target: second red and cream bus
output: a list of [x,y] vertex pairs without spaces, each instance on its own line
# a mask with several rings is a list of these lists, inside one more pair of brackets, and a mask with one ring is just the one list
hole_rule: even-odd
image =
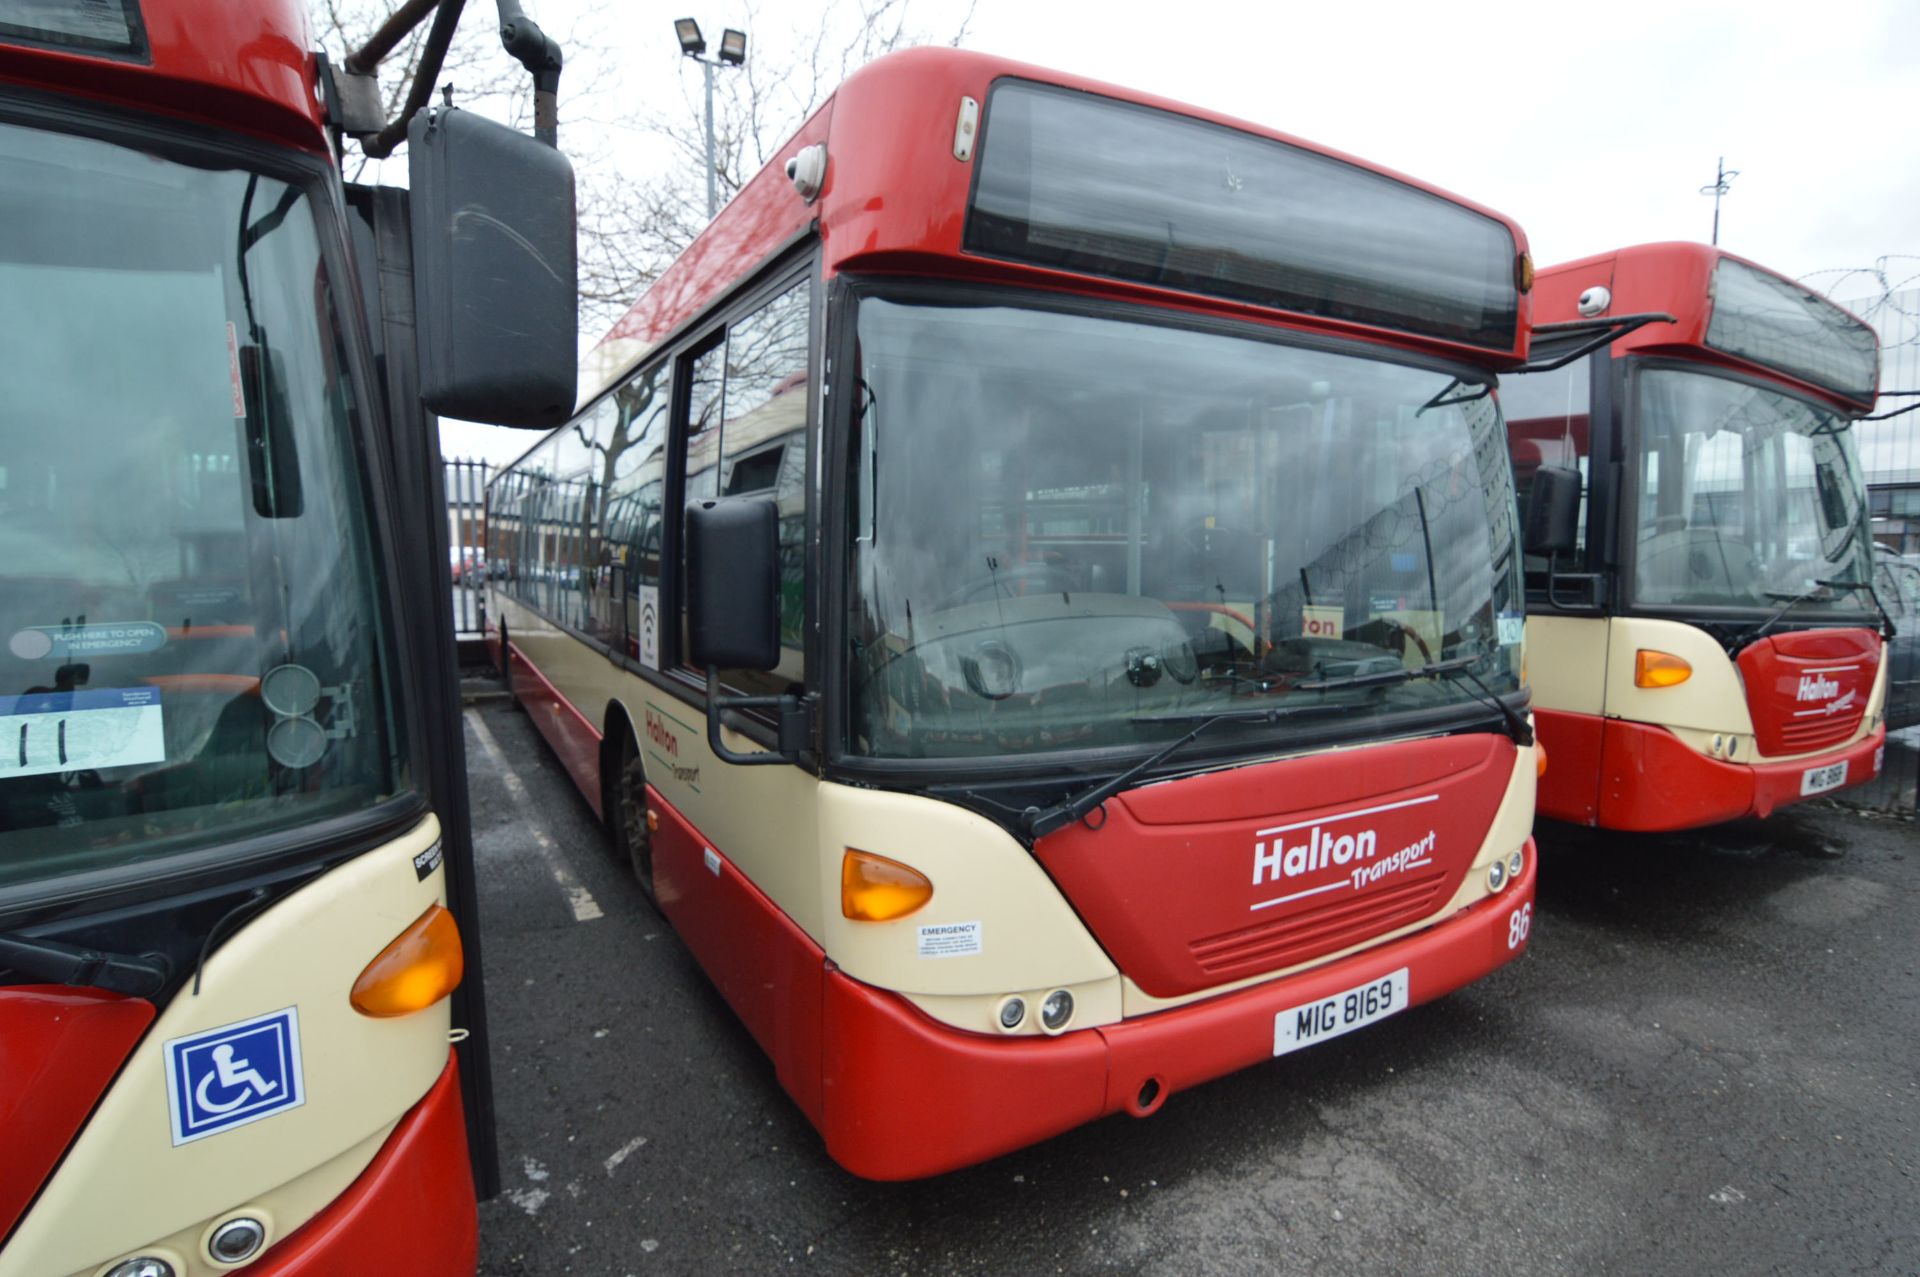
[[1557,554],[1528,558],[1530,674],[1540,737],[1554,763],[1540,784],[1542,815],[1619,830],[1675,830],[1757,815],[1874,778],[1883,760],[1886,676],[1864,481],[1851,424],[1875,402],[1879,355],[1874,331],[1849,313],[1782,276],[1708,245],[1668,243],[1629,248],[1540,271],[1535,290],[1536,355],[1554,332],[1578,339],[1582,327],[1639,324],[1601,350],[1557,368],[1501,381],[1517,478],[1525,491],[1543,466],[1585,481],[1577,532]]
[[[212,1277],[215,1273],[472,1275],[478,1247],[476,1201],[495,1176],[474,876],[452,644],[439,447],[424,401],[548,428],[571,412],[575,371],[572,176],[567,160],[533,138],[439,105],[388,124],[368,71],[330,72],[298,0],[0,2],[0,626],[0,1277]],[[342,130],[413,137],[410,190],[346,185],[339,166]],[[434,12],[414,105],[425,103],[460,4],[407,6],[393,38]],[[453,242],[451,214],[492,213]],[[345,110],[355,79],[374,112]]]
[[1487,974],[1525,949],[1532,918],[1534,753],[1521,677],[1521,560],[1495,375],[1523,362],[1528,335],[1526,242],[1513,222],[1419,183],[1268,130],[1142,95],[972,53],[919,49],[881,59],[850,78],[611,332],[579,415],[495,480],[489,496],[490,635],[516,691],[683,939],[762,1045],[837,1161],[868,1178],[911,1178],[970,1164],[1110,1113],[1153,1114],[1173,1092],[1407,1010]]

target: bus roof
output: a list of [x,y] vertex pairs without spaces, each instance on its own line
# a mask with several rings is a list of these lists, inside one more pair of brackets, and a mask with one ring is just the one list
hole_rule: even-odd
[[1871,327],[1857,316],[1785,276],[1717,247],[1690,242],[1661,242],[1623,248],[1538,270],[1534,291],[1534,323],[1545,324],[1578,319],[1578,298],[1591,287],[1605,287],[1612,297],[1605,314],[1628,315],[1659,311],[1675,316],[1675,324],[1649,323],[1612,344],[1612,352],[1673,355],[1762,373],[1845,408],[1869,411],[1877,394],[1878,340]]
[[[582,366],[582,403],[782,251],[817,229],[821,239],[823,274],[918,272],[1100,293],[1215,313],[1233,313],[1323,331],[1338,331],[1505,365],[1524,357],[1529,319],[1524,295],[1508,302],[1519,321],[1497,343],[1451,340],[1415,330],[1291,310],[1089,272],[1068,272],[969,251],[963,244],[975,175],[993,139],[967,159],[958,158],[955,137],[963,98],[984,110],[995,82],[1016,80],[1147,108],[1269,140],[1370,176],[1381,189],[1397,189],[1434,210],[1452,209],[1499,230],[1507,247],[1499,288],[1518,294],[1506,276],[1526,247],[1525,235],[1512,220],[1425,183],[1265,127],[1138,92],[979,53],[943,48],[918,48],[890,54],[855,72],[831,95],[612,329]],[[802,199],[784,172],[788,161],[815,144],[826,144],[828,160],[824,186],[811,205]]]
[[113,0],[69,17],[28,5],[32,26],[14,17],[0,17],[0,84],[49,90],[154,111],[250,133],[319,152],[328,149],[317,93],[312,36],[302,0]]

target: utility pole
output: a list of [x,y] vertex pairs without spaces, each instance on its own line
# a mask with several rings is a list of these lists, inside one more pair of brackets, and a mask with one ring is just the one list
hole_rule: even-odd
[[705,79],[705,139],[707,215],[710,222],[718,212],[713,111],[714,69],[721,66],[739,67],[744,64],[746,53],[746,33],[733,29],[724,29],[717,60],[701,56],[707,47],[697,22],[692,19],[680,19],[675,22],[676,35],[684,55],[702,65]]
[[1714,208],[1711,243],[1717,247],[1721,197],[1729,192],[1732,179],[1739,175],[1739,171],[1725,169],[1723,156],[1718,159],[1715,183],[1700,188],[1700,194],[1705,195],[1711,194],[1714,198]]

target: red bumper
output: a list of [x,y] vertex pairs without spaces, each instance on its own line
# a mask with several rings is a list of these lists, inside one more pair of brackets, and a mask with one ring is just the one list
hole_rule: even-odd
[[[1832,752],[1787,763],[1738,764],[1713,760],[1690,748],[1664,728],[1617,720],[1604,720],[1598,824],[1605,828],[1635,831],[1672,831],[1711,825],[1751,815],[1762,817],[1812,796],[1801,793],[1807,772],[1845,762],[1846,782],[1823,794],[1865,783],[1878,774],[1885,737],[1884,726],[1857,743]],[[1549,773],[1562,764],[1549,743]]]
[[830,970],[826,981],[822,1131],[833,1157],[855,1175],[896,1181],[942,1173],[1020,1148],[1112,1112],[1152,1113],[1169,1094],[1273,1057],[1275,1015],[1408,968],[1410,1004],[1417,1005],[1460,988],[1517,956],[1526,947],[1536,878],[1534,843],[1528,839],[1524,873],[1502,893],[1415,934],[1297,975],[1113,1025],[1046,1038],[997,1038],[955,1030],[925,1017],[904,1000]]
[[447,1068],[425,1097],[401,1120],[370,1165],[341,1196],[245,1270],[252,1277],[336,1277],[340,1274],[406,1273],[413,1277],[472,1277],[477,1267],[477,1214],[456,1064],[450,1051]]

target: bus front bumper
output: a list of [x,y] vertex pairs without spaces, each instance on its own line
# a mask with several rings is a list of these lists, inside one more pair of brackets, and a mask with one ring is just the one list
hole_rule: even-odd
[[1277,1017],[1407,969],[1409,1007],[1454,991],[1513,959],[1527,947],[1536,882],[1536,848],[1528,838],[1523,873],[1502,891],[1426,929],[1311,970],[1180,1007],[1056,1037],[989,1037],[938,1024],[902,999],[829,969],[825,991],[822,1130],[833,1158],[852,1173],[880,1181],[919,1178],[978,1163],[1115,1112],[1151,1115],[1171,1094],[1273,1057]]
[[[1698,753],[1662,727],[1611,719],[1605,720],[1598,824],[1606,828],[1640,832],[1671,831],[1702,827],[1749,816],[1765,817],[1784,807],[1865,783],[1878,775],[1884,758],[1885,727],[1878,727],[1867,737],[1829,753],[1788,762],[1745,764],[1719,761]],[[1841,783],[1812,788],[1833,775],[1830,769],[1845,764]]]
[[456,1062],[451,1050],[446,1068],[424,1098],[400,1120],[373,1161],[339,1197],[244,1270],[251,1277],[335,1277],[340,1274],[406,1273],[413,1277],[472,1277],[478,1265],[477,1212]]

